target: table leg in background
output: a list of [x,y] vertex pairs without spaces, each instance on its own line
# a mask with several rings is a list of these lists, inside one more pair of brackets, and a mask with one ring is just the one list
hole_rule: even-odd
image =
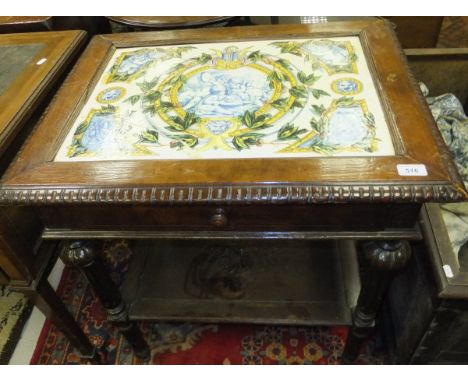
[[31,286],[26,288],[16,288],[12,285],[12,289],[20,292],[27,296],[38,308],[46,317],[50,318],[54,325],[62,331],[70,342],[79,352],[82,359],[88,359],[91,363],[100,364],[101,360],[95,349],[74,318],[60,299],[53,288],[46,279],[41,279],[35,287]]

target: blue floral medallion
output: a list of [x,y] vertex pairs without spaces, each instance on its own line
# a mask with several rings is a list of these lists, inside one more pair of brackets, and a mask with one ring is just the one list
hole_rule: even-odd
[[353,78],[342,78],[336,80],[332,82],[331,86],[334,92],[340,94],[349,96],[350,95],[355,95],[359,93],[363,90],[363,86],[360,81]]
[[97,95],[96,100],[100,103],[104,104],[113,103],[118,101],[123,98],[126,93],[126,92],[125,88],[121,87],[112,87],[106,89],[102,91]]

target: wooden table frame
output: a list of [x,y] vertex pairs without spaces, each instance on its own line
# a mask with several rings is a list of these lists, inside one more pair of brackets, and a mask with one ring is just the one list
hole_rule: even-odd
[[236,16],[105,16],[110,20],[118,24],[126,26],[130,28],[153,29],[165,29],[188,28],[202,27],[214,24],[228,23],[237,18]]
[[[385,291],[395,272],[405,265],[410,256],[408,239],[420,239],[416,224],[419,210],[423,202],[458,201],[465,199],[467,195],[428,109],[408,70],[405,59],[387,22],[380,20],[311,25],[252,27],[124,34],[95,37],[65,82],[48,112],[3,178],[0,191],[0,203],[21,205],[36,212],[44,225],[43,237],[49,239],[97,239],[117,237],[143,238],[240,238],[341,239],[345,238],[374,239],[363,246],[364,253],[373,271],[363,287],[354,311],[353,325],[344,354],[344,360],[350,362],[357,357],[361,343],[371,329]],[[396,155],[388,157],[336,157],[220,160],[164,161],[137,161],[53,162],[54,157],[77,114],[114,51],[121,47],[184,44],[207,42],[336,36],[359,36],[390,128]],[[126,308],[97,256],[99,243],[80,240],[72,243],[62,254],[63,259],[82,268],[107,309],[110,319],[120,323],[123,332],[141,358],[148,358],[149,351],[135,325],[128,323]],[[428,176],[400,176],[396,170],[398,164],[425,164]]]
[[[82,31],[67,31],[63,32],[42,32],[0,35],[0,46],[18,46],[34,44],[42,45],[25,65],[24,69],[11,81],[0,95],[0,169],[2,173],[12,159],[44,109],[61,79],[76,58],[84,44],[86,33]],[[16,206],[1,206],[0,211],[0,269],[11,289],[24,294],[56,325],[64,332],[83,357],[97,361],[95,350],[93,346],[48,282],[47,277],[57,256],[57,244],[52,242],[41,244],[42,223],[33,212]]]

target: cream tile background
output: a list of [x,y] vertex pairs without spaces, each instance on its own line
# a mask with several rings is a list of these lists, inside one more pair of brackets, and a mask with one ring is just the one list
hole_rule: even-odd
[[[256,158],[267,157],[275,158],[282,157],[318,157],[326,155],[343,156],[371,156],[394,155],[390,134],[378,96],[358,37],[352,36],[328,39],[337,42],[351,42],[357,57],[357,73],[339,73],[328,75],[323,70],[319,79],[313,87],[324,90],[332,96],[323,96],[318,100],[310,96],[303,110],[299,113],[293,113],[293,118],[287,113],[275,123],[279,126],[291,121],[296,125],[308,129],[310,119],[314,116],[310,109],[311,104],[322,105],[326,108],[335,100],[342,96],[332,91],[331,86],[332,82],[340,78],[355,78],[363,84],[363,91],[353,97],[357,100],[365,100],[369,110],[375,116],[376,135],[378,142],[378,149],[374,152],[345,150],[331,154],[318,153],[313,151],[303,152],[277,152],[294,143],[290,141],[280,142],[269,138],[262,139],[261,147],[253,145],[250,149],[243,150],[203,149],[185,147],[181,151],[171,148],[170,138],[163,126],[168,124],[157,115],[150,117],[142,111],[138,102],[134,105],[124,100],[131,96],[142,92],[136,83],[150,80],[160,75],[160,81],[172,66],[197,56],[204,52],[212,55],[216,50],[220,51],[235,44],[240,50],[251,47],[251,51],[259,50],[279,58],[286,58],[298,71],[302,70],[308,74],[312,71],[310,62],[305,62],[303,57],[299,57],[292,54],[280,53],[279,49],[270,45],[271,41],[258,41],[200,44],[196,45],[197,48],[183,54],[182,59],[174,58],[151,66],[142,77],[133,81],[105,83],[105,77],[122,54],[143,49],[141,48],[118,49],[107,65],[100,80],[73,124],[55,159],[57,161],[135,160],[186,159]],[[89,156],[68,157],[67,152],[70,147],[74,133],[78,127],[86,118],[92,109],[99,109],[103,105],[96,101],[98,94],[105,90],[116,86],[125,87],[126,93],[123,99],[111,104],[118,108],[115,122],[123,138],[124,146],[131,143],[148,128],[156,128],[159,132],[159,144],[145,146],[149,152],[136,154],[127,148],[122,149],[113,139],[106,137],[106,150]],[[308,40],[290,40],[290,41],[303,42]],[[178,47],[170,46],[165,48]]]

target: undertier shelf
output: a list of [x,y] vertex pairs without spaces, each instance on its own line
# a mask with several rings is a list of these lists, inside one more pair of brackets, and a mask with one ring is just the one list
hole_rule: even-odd
[[123,297],[129,308],[130,319],[139,320],[275,324],[309,325],[332,324],[351,325],[351,310],[355,305],[360,288],[358,265],[354,242],[350,240],[332,241],[213,241],[183,240],[156,240],[152,241],[136,241],[133,246],[133,258],[122,288]]

